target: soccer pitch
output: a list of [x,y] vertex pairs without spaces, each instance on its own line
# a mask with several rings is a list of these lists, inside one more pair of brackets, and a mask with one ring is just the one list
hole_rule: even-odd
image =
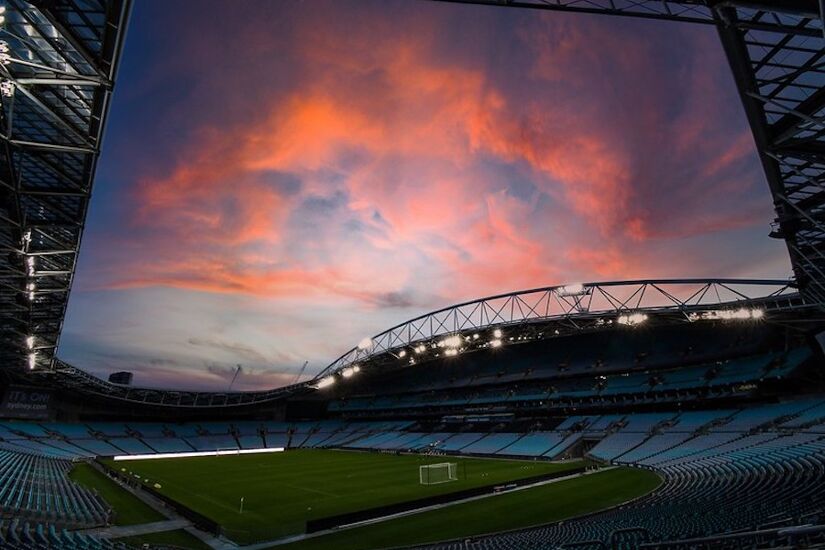
[[[111,468],[138,475],[150,485],[161,484],[160,492],[222,525],[227,536],[240,543],[272,539],[305,532],[305,521],[381,506],[581,467],[582,461],[558,463],[435,456],[399,455],[324,450],[296,450],[283,453],[212,457],[165,459],[108,463]],[[458,462],[458,481],[422,486],[419,481],[419,465]]]

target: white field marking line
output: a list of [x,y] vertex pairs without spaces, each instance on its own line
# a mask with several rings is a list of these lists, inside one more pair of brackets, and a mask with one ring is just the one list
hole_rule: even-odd
[[[379,523],[394,519],[449,507],[456,505],[499,496],[580,477],[615,469],[619,466],[609,466],[603,468],[537,482],[532,484],[520,486],[513,489],[502,491],[498,493],[488,493],[450,502],[415,509],[344,525],[313,533],[297,535],[247,546],[238,547],[245,550],[256,550],[276,546],[326,535],[363,526]],[[508,482],[502,482],[503,486]]]
[[149,460],[154,459],[179,458],[184,458],[210,456],[221,456],[268,453],[280,452],[284,452],[284,448],[264,448],[260,449],[244,449],[213,451],[200,451],[172,453],[140,454],[130,455],[120,455],[113,457],[113,461]]

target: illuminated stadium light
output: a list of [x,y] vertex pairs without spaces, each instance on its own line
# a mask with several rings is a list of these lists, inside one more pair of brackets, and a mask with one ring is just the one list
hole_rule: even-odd
[[461,346],[462,342],[461,336],[454,335],[441,340],[438,344],[439,347],[457,348]]
[[735,310],[730,309],[706,311],[701,313],[693,313],[689,316],[689,320],[693,321],[698,320],[754,320],[763,318],[765,313],[763,309],[756,309],[740,308]]
[[420,344],[414,348],[415,353],[420,354],[424,353],[426,351],[426,347],[424,344]]
[[367,350],[373,347],[373,342],[371,338],[367,337],[360,341],[358,345],[358,349],[363,350]]
[[32,335],[26,337],[26,345],[29,350],[32,350],[34,347],[34,336],[30,336]]
[[356,365],[352,367],[354,373],[358,373],[361,370],[359,365]]
[[493,332],[493,334],[494,338],[499,339],[502,337],[502,331],[499,329],[495,329]]
[[35,284],[32,282],[31,282],[27,284],[27,290],[30,291],[30,292],[35,290]]
[[583,284],[579,283],[574,283],[572,284],[566,285],[560,288],[558,292],[560,296],[576,296],[581,295],[586,293],[586,290]]
[[4,97],[13,97],[15,88],[13,81],[7,79],[0,81],[0,93]]
[[458,350],[453,348],[452,348],[445,350],[445,355],[448,356],[455,356],[458,354]]
[[648,320],[648,315],[640,312],[635,313],[627,314],[620,315],[617,319],[617,323],[624,325],[630,326],[634,326],[642,324]]
[[35,368],[36,360],[36,354],[37,353],[33,352],[28,354],[28,363],[29,369],[33,369]]
[[7,42],[0,40],[0,64],[4,65],[8,65],[11,61],[11,57],[9,53],[10,50]]
[[398,356],[400,358],[404,358],[407,354],[406,350],[403,349],[399,351]]
[[330,386],[334,385],[336,381],[334,375],[329,375],[319,380],[315,386],[316,389],[323,389]]
[[480,337],[481,336],[477,333],[475,333],[472,338],[474,339],[472,340],[478,340]]
[[491,341],[490,342],[490,346],[494,348],[498,348],[502,346],[502,341],[499,339],[495,339]]
[[355,372],[354,368],[349,367],[347,368],[346,368],[341,371],[341,376],[342,374],[343,378],[348,378],[352,377],[355,373]]
[[28,295],[28,299],[31,301],[33,301],[35,297],[35,293],[33,292],[29,292]]

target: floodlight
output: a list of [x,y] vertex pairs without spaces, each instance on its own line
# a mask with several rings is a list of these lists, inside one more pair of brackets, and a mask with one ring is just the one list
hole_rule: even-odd
[[450,356],[455,356],[458,354],[458,350],[451,348],[452,349],[448,349],[445,351],[445,355]]
[[461,346],[461,337],[457,335],[453,335],[444,339],[439,342],[439,347],[445,347],[456,348]]
[[322,389],[331,386],[335,383],[335,378],[332,374],[319,380],[316,384],[316,389]]
[[398,356],[400,358],[404,358],[407,354],[406,350],[403,349],[399,351]]
[[[14,81],[8,79],[0,81],[0,93],[4,97],[13,97],[15,88],[14,85]],[[30,240],[30,232],[29,234],[29,242]]]
[[30,336],[32,335],[26,337],[26,345],[29,350],[32,350],[34,346],[34,336]]
[[580,295],[585,293],[585,288],[583,284],[579,283],[572,283],[574,284],[569,284],[562,287],[558,290],[559,295],[564,296],[573,296]]
[[474,340],[478,340],[480,336],[478,333],[474,333],[476,334],[473,334],[473,338]]
[[345,378],[349,378],[353,376],[355,372],[353,368],[346,368],[341,371],[341,375]]
[[502,336],[502,331],[499,329],[495,329],[493,332],[493,336],[497,339],[501,338]]
[[426,346],[423,344],[421,344],[414,348],[415,353],[420,354],[425,352],[426,350]]
[[490,346],[494,348],[496,348],[501,347],[502,343],[503,342],[499,339],[495,339],[491,341],[490,342]]
[[352,368],[354,373],[358,373],[361,370],[359,365],[354,365]]
[[617,319],[617,323],[629,326],[633,326],[641,324],[648,320],[648,315],[640,312],[633,313],[620,315]]
[[33,369],[35,368],[36,358],[36,354],[35,352],[31,352],[28,356],[28,363],[29,369]]
[[764,315],[764,310],[760,309],[748,309],[743,307],[735,310],[730,309],[706,311],[701,314],[701,318],[705,320],[742,320],[761,319]]

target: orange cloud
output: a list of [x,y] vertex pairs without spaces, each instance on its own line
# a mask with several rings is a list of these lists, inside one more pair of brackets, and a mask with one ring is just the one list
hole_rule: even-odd
[[[639,160],[617,138],[616,128],[601,128],[606,116],[600,107],[567,99],[558,103],[542,97],[519,103],[483,69],[442,61],[432,35],[400,35],[396,41],[376,43],[387,30],[381,27],[372,34],[308,31],[296,55],[306,76],[300,88],[260,105],[258,119],[202,132],[167,175],[142,180],[136,191],[139,227],[153,226],[152,238],[160,252],[153,265],[132,264],[115,288],[160,285],[214,292],[262,295],[331,295],[378,303],[385,297],[422,291],[447,298],[546,284],[575,273],[615,278],[631,272],[625,255],[617,252],[625,239],[637,242],[696,229],[676,223],[662,229],[653,215],[647,188],[657,182],[639,182]],[[532,77],[544,85],[565,81],[589,33],[570,27],[551,47],[546,34],[531,33],[529,45],[535,53]],[[703,168],[709,179],[730,169],[749,151],[739,140]],[[652,52],[638,42],[619,57],[619,71],[635,71]],[[507,166],[508,175],[529,181],[532,191],[515,192],[511,181],[487,168],[490,161]],[[711,217],[702,226],[725,228],[747,222],[748,216]],[[664,125],[660,112],[642,112],[644,126]],[[272,182],[273,175],[287,175],[300,183],[289,189]],[[344,42],[366,53],[362,56],[342,55],[337,48]],[[695,123],[678,143],[692,143],[702,131]],[[314,218],[312,203],[334,204]],[[570,223],[588,229],[576,232],[557,228]],[[607,34],[608,43],[623,44],[623,36]],[[713,84],[700,77],[696,88],[706,91]],[[549,223],[540,219],[548,214],[560,218]],[[597,66],[599,55],[584,53]]]

